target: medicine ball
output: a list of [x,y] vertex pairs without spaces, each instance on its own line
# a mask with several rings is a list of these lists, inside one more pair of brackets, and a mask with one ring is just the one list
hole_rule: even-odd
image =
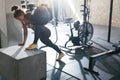
[[45,6],[40,6],[36,8],[33,12],[31,16],[31,20],[34,25],[43,25],[47,24],[50,20],[51,16],[50,18],[50,14],[48,10]]

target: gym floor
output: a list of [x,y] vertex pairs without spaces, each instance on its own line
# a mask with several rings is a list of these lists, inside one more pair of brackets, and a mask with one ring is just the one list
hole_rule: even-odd
[[[106,26],[102,26],[94,25],[94,34],[91,42],[93,42],[93,43],[92,47],[91,47],[85,51],[81,50],[83,49],[73,47],[71,47],[75,49],[70,52],[68,50],[64,50],[63,53],[65,54],[65,58],[64,56],[60,62],[56,61],[57,54],[56,51],[51,48],[47,47],[40,49],[46,51],[47,59],[47,79],[45,80],[120,80],[120,54],[117,54],[106,58],[96,62],[95,66],[94,67],[94,71],[100,72],[98,73],[101,75],[95,75],[86,71],[83,69],[84,67],[88,68],[89,62],[88,55],[98,54],[102,52],[106,51],[110,49],[115,49],[112,47],[112,43],[117,43],[120,39],[120,32],[119,34],[120,28],[116,27],[114,27],[112,28],[111,39],[111,43],[108,43],[107,41],[107,37],[108,27]],[[52,27],[54,26],[50,24],[46,25],[51,31],[51,35],[50,40],[51,38],[52,42],[56,42],[57,45],[63,50],[60,46],[64,46],[65,42],[68,40],[68,36],[66,36],[66,34],[70,34],[69,26],[66,25],[68,24],[59,23],[57,27],[57,38],[56,36],[55,27]],[[29,30],[28,41],[27,39],[27,44],[28,46],[31,42],[32,44],[34,32],[30,29],[27,30]],[[44,44],[42,44],[39,40],[38,45],[38,47],[44,46]],[[77,31],[74,31],[74,36],[76,36]],[[58,40],[56,39],[58,38]],[[57,40],[57,43],[56,41]]]

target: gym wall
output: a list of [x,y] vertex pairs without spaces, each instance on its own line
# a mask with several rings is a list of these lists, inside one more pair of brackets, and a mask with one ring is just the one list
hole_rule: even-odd
[[120,27],[120,0],[112,0],[114,1],[113,10],[113,21],[112,22],[113,26],[117,26]]
[[16,45],[22,42],[22,25],[20,21],[16,20],[13,16],[13,13],[15,13],[11,11],[11,7],[15,5],[20,6],[21,6],[21,1],[19,0],[5,0],[5,4],[6,8],[5,6],[6,13],[6,17],[7,27],[7,32],[8,42],[8,46]]
[[[15,42],[16,39],[17,40],[23,39],[20,37],[19,39],[16,37],[20,36],[18,35],[20,31],[21,30],[16,30],[19,29],[15,27],[17,26],[12,24],[16,23],[14,20],[13,16],[13,12],[11,12],[11,7],[14,5],[20,5],[20,0],[0,0],[0,20],[1,18],[0,23],[0,35],[1,33],[0,37],[1,41],[0,39],[1,43],[0,42],[1,46],[1,47],[5,47],[9,46],[9,43],[12,43],[10,42],[11,38],[13,40],[15,40],[13,42]],[[23,34],[20,35],[21,37],[22,35]]]
[[101,0],[103,1],[99,0],[91,0],[90,11],[91,9],[90,18],[90,22],[94,24],[101,25],[108,25],[109,19],[109,12],[110,8],[109,10],[110,6],[110,0]]
[[65,9],[66,17],[71,17],[75,20],[79,20],[82,21],[82,13],[79,11],[83,9],[81,6],[83,4],[83,0],[64,0],[63,3],[65,5]]
[[[90,6],[91,12],[91,18],[90,19],[93,24],[104,25],[108,25],[109,21],[109,17],[110,5],[110,1],[112,0],[101,0],[103,1],[99,0],[91,0],[91,8]],[[120,9],[119,11],[120,7],[120,0],[113,0],[113,13],[112,22],[112,26],[120,27]]]
[[[91,8],[90,6],[91,12],[91,16],[90,20],[93,24],[102,25],[108,26],[109,22],[109,18],[110,6],[110,1],[112,0],[101,0],[103,1],[99,0],[91,0]],[[120,10],[120,6],[119,3],[120,5],[120,0],[113,0],[113,7],[112,22],[112,26],[116,27],[120,27],[120,11],[119,8]]]
[[34,5],[38,6],[42,4],[47,4],[49,6],[47,7],[52,7],[52,1],[54,0],[28,0],[29,2],[29,4],[36,4]]
[[0,0],[0,37],[1,41],[0,39],[1,43],[1,47],[6,47],[7,45],[7,40],[8,42],[7,35],[7,29],[6,22],[6,18],[5,5],[5,0]]
[[[108,26],[109,22],[109,17],[110,5],[110,1],[112,0],[88,0],[90,3],[90,22],[97,25],[103,25]],[[66,16],[69,17],[73,17],[74,19],[78,19],[76,15],[78,15],[80,20],[82,20],[82,13],[79,11],[82,10],[81,4],[82,5],[84,0],[64,0],[64,2],[63,2],[65,5]],[[113,15],[112,26],[119,27],[120,27],[120,9],[119,11],[120,7],[120,0],[113,0]],[[71,7],[70,6],[68,1],[72,1],[70,2],[74,5],[72,5],[75,10],[75,14],[73,11]]]

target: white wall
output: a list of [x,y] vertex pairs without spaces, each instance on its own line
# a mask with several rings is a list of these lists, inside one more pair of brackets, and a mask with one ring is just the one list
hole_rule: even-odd
[[15,5],[20,6],[21,6],[21,0],[5,0],[5,5],[6,13],[11,13],[11,7]]
[[1,38],[0,36],[1,41],[1,45],[2,47],[6,47],[10,45],[8,44],[11,43],[11,39],[14,43],[16,41],[20,43],[20,41],[22,40],[22,36],[21,32],[22,34],[21,30],[22,32],[22,27],[19,26],[21,26],[20,23],[13,18],[13,12],[11,12],[11,7],[15,5],[21,6],[21,0],[0,0],[0,34]]
[[7,31],[6,22],[6,18],[5,5],[5,0],[0,0],[0,25],[1,39],[1,43],[2,47],[6,47],[7,45],[8,40],[7,39]]
[[11,7],[15,5],[20,6],[21,6],[21,0],[5,0],[5,9],[6,7],[5,11],[6,9],[6,14],[7,26],[8,40],[8,46],[15,45],[16,45],[22,42],[22,26],[20,21],[16,20],[13,16],[13,13],[15,13],[11,11]]
[[8,40],[8,46],[16,45],[22,42],[22,25],[20,21],[14,18],[12,13],[7,13],[6,16],[7,22],[7,26]]

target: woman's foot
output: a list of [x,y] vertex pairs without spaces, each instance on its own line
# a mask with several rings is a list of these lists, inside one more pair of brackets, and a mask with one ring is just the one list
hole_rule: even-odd
[[30,44],[32,45],[28,45],[30,46],[25,49],[28,50],[29,50],[37,48],[37,44]]
[[58,60],[58,61],[62,59],[63,56],[64,58],[64,54],[62,53],[61,52],[56,60]]

